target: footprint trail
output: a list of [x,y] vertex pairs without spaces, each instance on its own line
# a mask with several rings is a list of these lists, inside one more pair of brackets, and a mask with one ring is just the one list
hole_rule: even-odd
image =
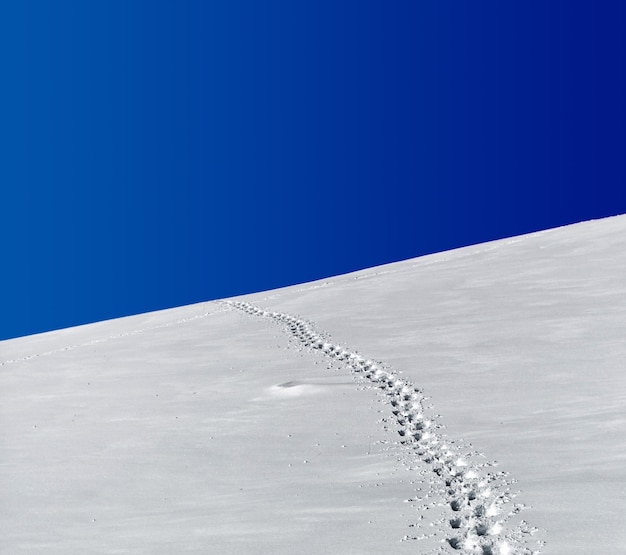
[[[438,523],[439,529],[435,534],[442,537],[441,552],[486,555],[537,555],[541,551],[529,547],[531,538],[538,530],[529,526],[525,521],[515,517],[524,506],[513,504],[512,480],[505,472],[494,472],[492,463],[478,462],[479,452],[467,453],[456,443],[445,437],[436,416],[427,411],[425,396],[420,389],[389,367],[328,341],[306,321],[280,312],[265,311],[245,302],[224,301],[224,303],[249,315],[268,318],[284,326],[290,335],[307,347],[344,364],[361,382],[377,388],[384,395],[400,435],[400,442],[431,476],[430,482],[443,495],[445,519]],[[405,536],[404,540],[420,540],[426,535],[411,537]],[[543,545],[542,541],[536,541],[534,545]]]

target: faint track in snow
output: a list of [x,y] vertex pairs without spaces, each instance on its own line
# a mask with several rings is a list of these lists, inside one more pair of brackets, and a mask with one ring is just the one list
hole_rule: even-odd
[[[523,508],[512,504],[511,479],[503,472],[493,472],[488,470],[493,464],[473,462],[474,453],[462,453],[455,443],[444,437],[436,416],[427,414],[424,405],[426,399],[420,389],[391,369],[326,340],[307,321],[279,312],[265,311],[245,302],[222,301],[226,304],[250,315],[269,318],[284,326],[291,335],[306,346],[346,365],[354,375],[380,390],[386,397],[397,425],[402,444],[425,464],[431,472],[445,499],[446,519],[441,526],[444,537],[442,549],[463,554],[494,555],[536,555],[539,551],[528,548],[528,536],[538,531],[523,521],[514,524],[508,521]],[[421,539],[407,536],[403,539]]]
[[221,313],[219,312],[207,312],[201,314],[179,319],[166,323],[128,331],[95,339],[80,343],[71,344],[55,349],[6,360],[0,362],[0,367],[23,362],[39,358],[90,346],[97,345],[114,340],[132,336],[155,330],[161,329],[178,325],[205,318],[214,315]]

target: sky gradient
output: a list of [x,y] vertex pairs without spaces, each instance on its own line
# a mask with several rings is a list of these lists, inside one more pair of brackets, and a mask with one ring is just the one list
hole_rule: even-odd
[[626,3],[615,1],[397,1],[193,1],[133,0],[102,2],[29,0],[3,2],[0,8],[0,50],[2,74],[0,195],[2,254],[0,339],[297,283],[479,242],[626,212]]

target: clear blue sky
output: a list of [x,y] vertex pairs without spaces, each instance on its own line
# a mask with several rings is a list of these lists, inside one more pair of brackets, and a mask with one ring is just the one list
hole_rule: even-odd
[[626,3],[619,1],[368,1],[120,0],[111,2],[8,0],[0,5],[0,50],[2,73],[0,195],[2,255],[0,339],[78,324],[286,285],[515,234],[626,212]]

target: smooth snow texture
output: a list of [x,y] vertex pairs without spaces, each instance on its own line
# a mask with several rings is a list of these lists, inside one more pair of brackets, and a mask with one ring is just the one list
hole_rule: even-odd
[[626,276],[626,217],[617,217],[428,256],[301,286],[247,296],[228,303],[206,303],[0,343],[0,476],[2,523],[0,553],[526,553],[534,551],[551,554],[626,553]]

